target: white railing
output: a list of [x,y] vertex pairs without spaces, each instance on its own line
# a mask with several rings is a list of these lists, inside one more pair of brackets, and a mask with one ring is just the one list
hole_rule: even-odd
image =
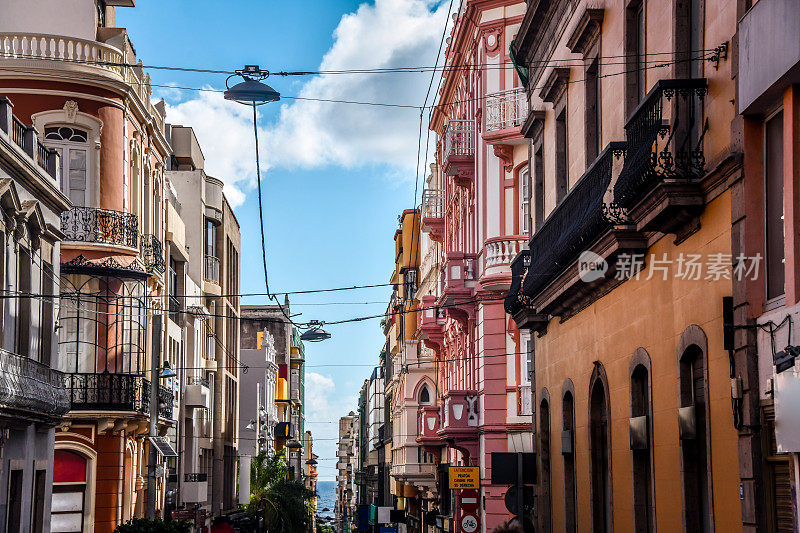
[[445,135],[445,157],[456,156],[467,156],[474,155],[474,136],[475,126],[473,120],[449,120]]
[[487,241],[485,245],[485,263],[487,268],[494,266],[510,264],[524,247],[527,241],[527,237],[523,236],[510,236],[508,237],[494,238]]
[[489,94],[486,97],[486,131],[494,131],[521,126],[526,119],[528,112],[528,101],[525,92],[521,87]]
[[32,33],[0,33],[0,58],[25,59],[47,59],[79,63],[88,63],[98,68],[113,72],[121,76],[123,67],[119,65],[124,62],[122,52],[112,46],[94,41],[64,36]]
[[33,33],[0,33],[0,59],[40,59],[87,65],[117,75],[130,85],[155,120],[160,131],[164,128],[164,118],[151,103],[152,90],[149,74],[144,73],[140,67],[123,67],[128,60],[121,51],[110,45],[95,41],[65,36]]
[[522,416],[529,416],[533,414],[533,402],[531,386],[529,385],[523,385],[519,387],[520,402],[519,415]]
[[444,212],[444,191],[440,189],[424,189],[422,197],[422,218],[443,218]]

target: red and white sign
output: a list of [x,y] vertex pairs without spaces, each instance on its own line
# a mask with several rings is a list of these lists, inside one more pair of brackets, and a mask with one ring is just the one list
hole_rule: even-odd
[[480,527],[480,522],[477,514],[467,513],[462,516],[460,524],[461,524],[461,531],[464,533],[475,533]]
[[473,489],[465,489],[460,491],[457,497],[459,502],[459,505],[463,512],[472,514],[476,514],[479,506],[479,501],[480,495],[478,491]]

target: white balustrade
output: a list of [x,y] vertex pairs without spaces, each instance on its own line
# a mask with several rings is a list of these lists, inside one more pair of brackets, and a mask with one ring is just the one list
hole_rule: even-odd
[[485,246],[485,259],[487,268],[494,266],[510,264],[524,247],[527,241],[526,237],[517,236],[498,239],[493,239],[487,242]]
[[528,101],[525,92],[521,87],[508,90],[489,94],[486,95],[486,131],[494,131],[521,126],[526,119],[528,114]]
[[456,156],[469,156],[474,155],[474,136],[475,126],[473,120],[450,120],[447,126],[445,138],[445,157]]
[[422,197],[422,218],[443,218],[444,212],[443,206],[444,204],[444,191],[440,189],[424,189]]
[[0,33],[0,58],[27,59],[46,59],[69,62],[82,63],[88,63],[98,68],[107,70],[122,75],[123,54],[118,49],[100,42],[70,37],[45,34],[27,33]]

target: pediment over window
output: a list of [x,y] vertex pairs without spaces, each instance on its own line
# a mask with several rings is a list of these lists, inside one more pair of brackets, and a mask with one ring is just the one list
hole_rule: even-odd
[[567,46],[572,52],[581,54],[585,57],[587,53],[597,41],[600,35],[604,12],[603,8],[586,8],[580,18],[577,26],[567,42]]

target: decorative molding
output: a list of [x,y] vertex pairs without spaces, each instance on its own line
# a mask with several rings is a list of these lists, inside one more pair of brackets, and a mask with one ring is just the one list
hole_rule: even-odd
[[66,121],[70,123],[74,123],[76,119],[79,108],[77,102],[73,100],[67,100],[64,105],[63,109],[65,113],[65,117]]
[[572,52],[581,54],[585,56],[595,43],[600,35],[604,14],[604,8],[586,8],[580,17],[577,25],[566,45]]
[[569,78],[570,70],[568,67],[557,67],[552,70],[550,75],[547,79],[542,90],[540,91],[539,96],[544,102],[555,103],[561,98],[566,89]]
[[492,54],[498,50],[500,46],[501,36],[502,38],[501,32],[505,25],[493,25],[482,29],[482,35],[484,48],[487,54]]
[[103,270],[113,270],[144,275],[146,276],[147,273],[143,266],[139,263],[138,259],[134,259],[131,263],[126,266],[120,263],[112,257],[110,257],[100,260],[90,260],[81,254],[69,261],[61,264],[62,270],[68,268]]
[[494,154],[504,163],[504,169],[506,173],[512,172],[513,166],[513,146],[504,144],[494,144],[493,147]]
[[541,110],[530,110],[527,118],[523,124],[522,124],[520,132],[524,138],[535,139],[543,130],[545,118],[545,111]]

